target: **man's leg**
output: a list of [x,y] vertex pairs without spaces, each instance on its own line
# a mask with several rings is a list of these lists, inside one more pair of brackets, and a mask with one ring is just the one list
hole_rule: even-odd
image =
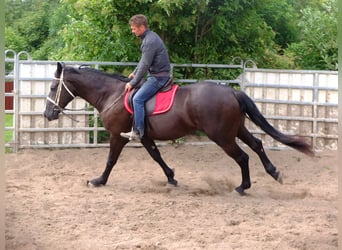
[[134,117],[133,128],[132,132],[125,133],[121,133],[120,135],[131,140],[134,139],[138,139],[138,137],[142,138],[144,135],[145,123],[144,118],[145,120],[145,102],[155,95],[168,81],[169,77],[158,78],[152,77],[148,77],[147,81],[146,81],[138,91],[133,98]]
[[134,116],[134,127],[138,132],[141,138],[142,137],[144,136],[145,121],[144,123],[145,115],[145,102],[155,95],[159,90],[163,86],[164,82],[160,82],[154,77],[148,77],[147,81],[146,81],[138,91],[133,98]]

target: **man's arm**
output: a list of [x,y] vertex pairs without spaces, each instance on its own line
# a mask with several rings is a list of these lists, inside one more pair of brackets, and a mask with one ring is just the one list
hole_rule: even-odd
[[142,55],[135,72],[133,72],[134,77],[131,82],[130,80],[130,85],[133,87],[137,85],[146,74],[148,71],[153,61],[153,59],[155,55],[156,50],[156,46],[154,44],[154,40],[150,39],[154,37],[146,37],[143,42],[141,50],[142,50]]

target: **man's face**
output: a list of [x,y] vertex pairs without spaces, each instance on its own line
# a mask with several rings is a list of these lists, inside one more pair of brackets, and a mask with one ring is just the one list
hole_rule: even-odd
[[138,26],[131,24],[133,25],[130,25],[132,33],[133,33],[138,37],[142,36],[146,29],[146,27],[144,25]]

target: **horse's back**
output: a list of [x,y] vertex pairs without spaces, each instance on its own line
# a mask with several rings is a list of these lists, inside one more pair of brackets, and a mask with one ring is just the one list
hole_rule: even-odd
[[186,90],[189,101],[185,104],[191,105],[193,108],[198,109],[198,112],[201,112],[205,110],[210,111],[230,110],[234,108],[239,107],[239,104],[234,94],[235,90],[227,86],[214,83],[212,82],[205,81],[189,85],[184,87]]
[[[175,97],[174,103],[170,111],[162,115],[149,117],[149,123],[151,131],[157,139],[169,139],[172,137],[178,138],[179,137],[197,130],[202,130],[208,133],[210,133],[220,127],[226,127],[226,129],[234,129],[230,126],[236,122],[240,124],[241,118],[241,114],[239,104],[234,94],[234,89],[223,85],[219,85],[211,82],[204,81],[199,83],[183,86],[179,88]],[[169,137],[164,137],[165,134],[172,135]],[[159,137],[159,135],[163,134],[163,137]]]

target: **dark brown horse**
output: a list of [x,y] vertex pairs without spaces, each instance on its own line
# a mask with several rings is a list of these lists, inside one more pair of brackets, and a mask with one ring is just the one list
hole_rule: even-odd
[[[267,173],[271,175],[275,180],[281,182],[280,173],[267,157],[263,148],[261,140],[254,137],[244,125],[246,115],[265,132],[278,141],[304,153],[309,155],[313,154],[312,147],[299,137],[286,135],[278,131],[270,125],[259,111],[253,101],[243,92],[228,87],[207,82],[201,82],[194,84],[180,87],[175,97],[175,101],[171,109],[166,113],[146,118],[147,122],[146,135],[141,142],[152,157],[162,168],[170,184],[177,185],[173,170],[169,168],[162,158],[154,140],[173,140],[198,130],[202,131],[213,141],[223,149],[225,153],[234,159],[241,168],[242,182],[235,190],[241,194],[247,189],[251,187],[249,168],[249,156],[236,144],[236,136],[257,153]],[[76,96],[83,98],[96,108],[99,112],[105,128],[110,134],[110,150],[105,169],[100,177],[88,181],[89,185],[98,186],[105,185],[112,170],[123,148],[130,140],[121,137],[119,132],[127,132],[131,130],[132,124],[132,117],[126,110],[123,102],[124,98],[125,84],[129,79],[117,74],[109,74],[93,69],[68,67],[61,63],[57,63],[57,69],[55,73],[55,78],[52,83],[44,115],[49,121],[58,119],[59,114],[70,101]]]

